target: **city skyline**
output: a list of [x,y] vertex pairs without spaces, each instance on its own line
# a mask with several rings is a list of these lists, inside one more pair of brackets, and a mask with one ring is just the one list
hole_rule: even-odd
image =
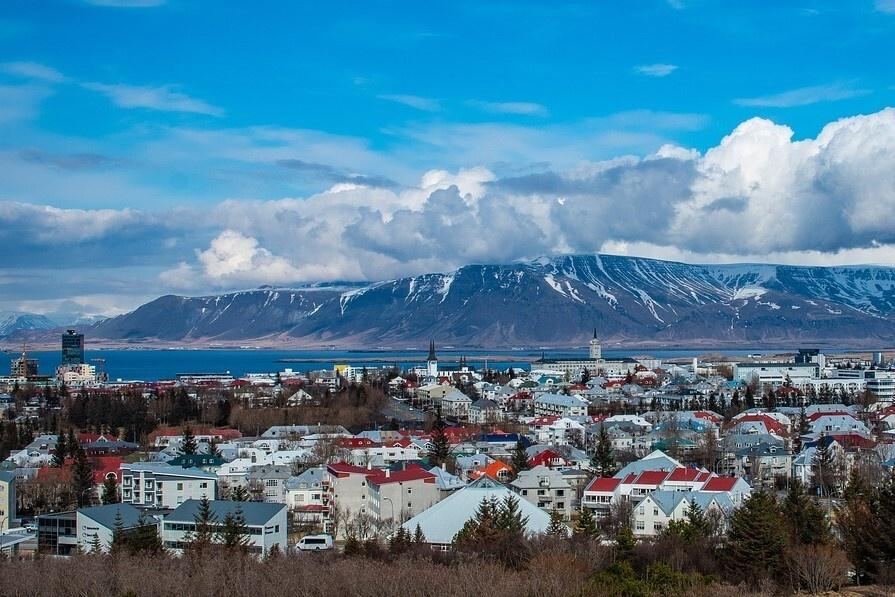
[[892,54],[895,8],[890,1],[734,7],[703,1],[645,2],[637,6],[457,3],[449,7],[275,5],[247,12],[223,2],[213,11],[186,0],[68,0],[41,5],[12,1],[0,9],[0,135],[0,248],[17,259],[0,269],[0,310],[113,316],[163,293],[203,294],[257,286],[333,280],[377,280],[455,268],[470,263],[506,263],[550,254],[607,252],[698,262],[895,263],[891,215],[895,213],[893,85],[885,56]]

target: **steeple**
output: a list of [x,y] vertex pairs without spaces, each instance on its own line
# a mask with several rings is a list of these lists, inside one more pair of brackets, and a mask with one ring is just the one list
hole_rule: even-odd
[[594,328],[593,337],[590,343],[589,352],[589,356],[591,360],[602,360],[602,351],[601,347],[600,342],[597,336],[596,328]]
[[429,353],[427,359],[427,361],[437,361],[437,358],[435,353],[435,349],[434,340],[430,340]]
[[593,339],[595,340],[599,339],[597,337],[597,333],[596,328],[594,328],[593,333]]

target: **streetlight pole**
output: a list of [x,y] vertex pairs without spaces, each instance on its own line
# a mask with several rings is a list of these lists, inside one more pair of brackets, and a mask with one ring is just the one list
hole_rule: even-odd
[[391,519],[392,523],[394,523],[395,517],[395,509],[393,500],[389,497],[383,495],[382,500],[387,501],[390,503],[391,513]]

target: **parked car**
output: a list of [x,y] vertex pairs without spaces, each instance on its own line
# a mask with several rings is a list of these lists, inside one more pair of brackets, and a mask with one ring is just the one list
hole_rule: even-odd
[[296,545],[297,549],[301,551],[316,551],[333,549],[333,537],[327,534],[319,534],[315,535],[308,535],[302,538]]

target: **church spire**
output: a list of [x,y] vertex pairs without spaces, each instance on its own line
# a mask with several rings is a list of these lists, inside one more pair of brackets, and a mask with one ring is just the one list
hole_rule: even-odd
[[596,326],[593,331],[593,339],[596,340],[597,338],[597,333]]
[[427,359],[427,361],[437,361],[437,358],[435,354],[435,347],[434,340],[430,340],[429,353]]

